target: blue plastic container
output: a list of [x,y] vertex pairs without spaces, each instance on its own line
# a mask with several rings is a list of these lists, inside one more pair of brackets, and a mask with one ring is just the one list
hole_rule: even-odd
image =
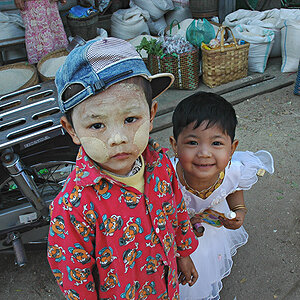
[[297,74],[295,86],[294,93],[295,95],[299,95],[300,97],[300,63],[299,61],[299,65]]

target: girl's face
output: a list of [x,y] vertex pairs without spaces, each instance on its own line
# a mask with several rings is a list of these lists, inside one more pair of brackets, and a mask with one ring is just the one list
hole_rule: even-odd
[[74,143],[81,144],[89,157],[98,163],[103,169],[119,175],[125,175],[130,172],[135,161],[145,149],[148,143],[149,133],[151,129],[157,106],[156,104],[152,105],[151,114],[142,88],[135,84],[122,82],[112,86],[98,95],[92,96],[75,107],[72,114],[74,128],[70,125],[65,117],[62,118],[62,125],[66,129],[73,139]]
[[237,139],[232,143],[229,135],[225,134],[219,126],[215,125],[206,129],[207,121],[205,121],[197,128],[193,129],[195,123],[192,123],[185,127],[179,135],[177,141],[172,137],[170,139],[171,144],[174,151],[178,156],[181,165],[184,171],[184,176],[189,184],[195,187],[200,185],[202,189],[211,186],[217,179],[220,172],[224,170],[231,158],[238,144]]

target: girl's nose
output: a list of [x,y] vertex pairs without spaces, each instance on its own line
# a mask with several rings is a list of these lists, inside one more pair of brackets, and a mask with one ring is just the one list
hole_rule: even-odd
[[128,141],[128,139],[124,134],[116,133],[114,134],[109,138],[108,143],[110,146],[119,145],[123,143],[127,143]]
[[211,157],[212,155],[208,147],[201,147],[200,149],[199,147],[198,153],[197,153],[199,157]]

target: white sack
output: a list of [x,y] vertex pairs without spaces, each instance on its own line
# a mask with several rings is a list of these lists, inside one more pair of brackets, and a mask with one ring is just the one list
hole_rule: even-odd
[[261,20],[263,17],[263,13],[258,11],[254,11],[248,10],[240,9],[236,11],[231,13],[226,16],[223,22],[223,25],[226,26],[233,27],[237,25],[244,24],[248,25],[249,24],[255,20]]
[[153,35],[159,35],[164,32],[164,31],[167,26],[167,24],[164,16],[163,15],[160,19],[153,21],[150,17],[149,20],[147,22],[150,32]]
[[300,21],[294,20],[286,20],[281,30],[281,47],[282,59],[281,72],[297,72],[298,68],[300,56]]
[[274,41],[274,31],[272,30],[252,25],[244,25],[242,24],[237,26],[232,29],[234,36],[239,40],[241,39],[245,41],[250,43],[249,53],[248,58],[248,69],[253,72],[264,73],[267,63]]
[[144,33],[146,34],[150,34],[148,26],[146,22],[150,17],[148,12],[141,9],[137,7],[133,7],[128,9],[120,9],[113,13],[111,17],[111,36],[123,39],[125,40],[133,38],[139,35]]
[[23,22],[21,17],[19,14],[11,13],[4,13],[0,12],[0,40],[22,37],[26,36],[25,35],[25,31]]
[[156,20],[161,18],[167,11],[175,9],[172,0],[132,0],[132,2],[144,10],[148,11],[150,15],[152,20]]
[[166,22],[168,26],[175,20],[179,22],[181,22],[186,19],[191,18],[192,18],[192,13],[189,7],[183,7],[179,6],[181,7],[175,7],[175,9],[168,12],[167,12],[165,16]]

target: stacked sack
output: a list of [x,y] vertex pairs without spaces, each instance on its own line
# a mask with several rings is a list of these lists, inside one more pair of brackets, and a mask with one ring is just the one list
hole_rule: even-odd
[[[230,27],[233,31],[236,38],[242,39],[250,43],[249,56],[249,70],[262,73],[265,69],[267,61],[269,57],[277,57],[282,56],[281,72],[293,72],[297,71],[300,56],[300,52],[298,50],[300,46],[300,39],[298,38],[300,35],[300,9],[275,9],[259,12],[261,11],[252,11],[240,9],[226,16],[223,25]],[[261,58],[257,57],[258,54]]]
[[[118,38],[126,39],[131,39],[139,35],[144,34],[159,35],[163,33],[167,26],[168,26],[176,19],[177,23],[192,16],[191,12],[187,5],[182,4],[180,5],[174,5],[173,0],[132,0],[130,3],[130,8],[126,9],[121,9],[112,14],[111,21],[111,35]],[[188,1],[182,2],[188,4]]]

